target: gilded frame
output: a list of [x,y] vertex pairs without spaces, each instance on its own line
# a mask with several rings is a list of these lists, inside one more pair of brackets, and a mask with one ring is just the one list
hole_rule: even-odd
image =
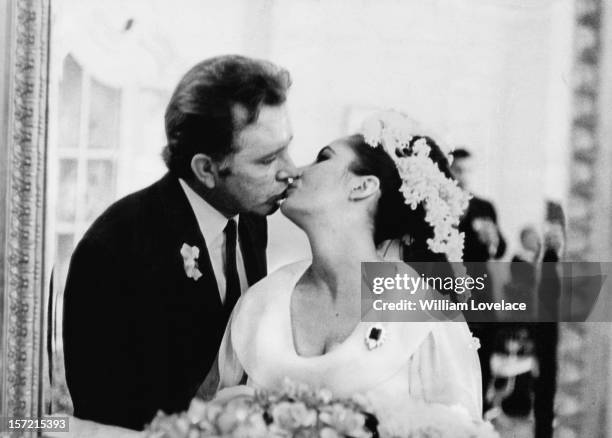
[[[44,212],[49,42],[50,0],[1,0],[0,5],[0,49],[4,62],[0,64],[0,206],[0,263],[0,414],[18,418],[42,415],[45,328],[43,315],[45,291],[44,264]],[[574,90],[575,101],[585,103],[580,107],[594,110],[594,114],[575,114],[573,121],[574,132],[585,136],[574,136],[570,166],[587,168],[591,177],[597,177],[596,164],[603,151],[597,143],[600,125],[597,108],[601,106],[597,99],[600,86],[597,75],[600,59],[599,43],[602,39],[599,19],[603,6],[601,0],[577,0],[576,26],[593,36],[593,45],[577,46],[575,63],[578,75]],[[592,244],[603,241],[594,239],[593,224],[598,222],[593,211],[596,196],[589,189],[593,180],[584,181],[574,176],[570,188],[569,229],[570,241],[578,245],[567,249],[571,258],[593,252]],[[593,327],[575,325],[561,325],[561,369],[575,364],[580,371],[578,382],[565,382],[561,377],[560,392],[561,399],[573,399],[580,408],[590,403],[583,387],[589,373],[581,359],[585,352],[585,341]],[[586,418],[583,409],[561,415],[560,427],[577,432],[596,429],[599,419],[597,415]]]
[[[569,157],[570,183],[568,198],[568,232],[567,259],[573,261],[610,261],[612,254],[612,221],[609,214],[612,209],[612,192],[609,183],[609,167],[612,163],[612,155],[608,146],[612,132],[608,114],[603,110],[612,99],[612,83],[609,79],[612,56],[610,41],[610,29],[603,25],[612,19],[612,12],[604,0],[575,0],[573,77],[572,88],[571,148]],[[586,436],[601,437],[608,436],[612,428],[611,393],[607,388],[612,377],[612,368],[601,365],[609,363],[612,349],[612,329],[610,323],[562,323],[560,327],[560,335],[558,352],[559,368],[557,387],[556,412],[558,421],[555,436]]]
[[0,66],[0,194],[0,201],[3,205],[0,234],[0,249],[1,261],[0,286],[2,303],[0,315],[2,326],[0,331],[1,371],[0,411],[4,417],[37,417],[41,415],[44,330],[42,314],[44,299],[44,211],[49,37],[49,23],[50,17],[49,0],[4,0],[0,6],[0,18],[3,22],[0,46],[4,61]]

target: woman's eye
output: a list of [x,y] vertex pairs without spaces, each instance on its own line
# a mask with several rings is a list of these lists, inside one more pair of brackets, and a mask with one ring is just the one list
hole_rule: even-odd
[[323,154],[318,154],[315,162],[318,163],[327,160],[328,158],[327,154],[321,153]]
[[261,161],[263,165],[264,164],[267,165],[271,164],[276,160],[276,156],[272,156],[272,157],[267,158]]

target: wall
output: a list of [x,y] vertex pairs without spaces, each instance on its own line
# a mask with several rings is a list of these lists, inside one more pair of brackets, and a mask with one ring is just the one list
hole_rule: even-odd
[[[161,99],[148,110],[152,115],[146,122],[136,117],[140,107],[139,88],[144,84],[168,95],[184,71],[200,59],[223,53],[236,52],[270,59],[290,69],[294,80],[290,101],[296,137],[291,151],[298,165],[311,161],[317,150],[332,139],[346,133],[364,115],[377,108],[395,107],[408,112],[438,133],[438,138],[453,144],[468,145],[478,159],[473,188],[476,193],[494,200],[511,252],[521,225],[542,222],[543,200],[548,197],[564,202],[567,189],[570,78],[573,0],[499,0],[489,1],[457,0],[371,0],[333,1],[299,0],[240,0],[231,2],[183,0],[179,8],[176,2],[134,0],[128,3],[111,0],[102,4],[91,1],[58,0],[60,39],[69,44],[62,51],[77,51],[89,69],[128,90],[127,125],[132,129],[123,136],[126,144],[135,145],[146,137],[146,146],[133,147],[139,155],[127,151],[126,158],[140,157],[137,178],[130,175],[118,184],[118,192],[126,193],[153,180],[164,169],[159,164],[159,152],[164,141],[160,128],[152,135],[154,124],[162,125],[163,104]],[[305,239],[283,217],[271,217],[270,266],[275,267],[287,261],[309,255]],[[128,32],[124,27],[129,18],[134,22]]]

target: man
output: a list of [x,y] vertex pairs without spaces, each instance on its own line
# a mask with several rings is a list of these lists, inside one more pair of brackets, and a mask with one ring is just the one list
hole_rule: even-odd
[[[502,257],[506,249],[506,243],[499,229],[497,222],[497,216],[494,206],[487,200],[474,196],[470,200],[468,208],[460,223],[459,228],[465,235],[464,261],[473,262],[484,262]],[[451,166],[451,170],[460,187],[469,191],[469,179],[472,167],[472,161],[470,152],[462,148],[453,150],[453,162]]]
[[289,182],[298,173],[287,152],[292,133],[285,103],[290,82],[289,73],[269,63],[238,56],[224,56],[206,60],[193,67],[181,80],[171,98],[165,114],[167,145],[163,153],[169,172],[153,185],[116,202],[95,221],[78,245],[72,257],[65,290],[64,335],[66,375],[76,417],[140,430],[160,409],[168,413],[185,410],[214,363],[229,315],[241,292],[266,275],[267,215],[275,211],[284,197]]
[[[473,293],[471,299],[477,302],[486,302],[492,300],[493,284],[487,265],[488,260],[501,258],[506,251],[506,243],[499,229],[496,211],[492,204],[488,201],[473,195],[466,211],[459,224],[459,230],[465,234],[463,259],[465,263],[468,274],[474,277],[484,277],[486,286],[485,290]],[[491,376],[490,369],[490,359],[494,347],[498,325],[477,321],[495,321],[495,316],[493,312],[484,313],[476,311],[464,312],[474,336],[480,339],[481,346],[478,351],[481,364],[483,392],[483,405],[486,413],[490,405],[487,399],[487,392]],[[469,180],[472,163],[470,152],[462,148],[458,148],[453,151],[453,162],[451,166],[451,170],[460,187],[469,191]]]

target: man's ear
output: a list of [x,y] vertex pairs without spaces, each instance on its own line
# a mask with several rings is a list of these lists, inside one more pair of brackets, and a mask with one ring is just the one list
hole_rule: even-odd
[[202,153],[198,153],[193,156],[191,162],[191,168],[197,180],[203,184],[209,190],[214,188],[219,177],[218,172],[218,164],[207,155]]
[[361,176],[356,179],[353,187],[349,196],[349,199],[353,201],[358,201],[375,195],[379,192],[380,186],[380,182],[378,178],[369,174],[368,176]]

